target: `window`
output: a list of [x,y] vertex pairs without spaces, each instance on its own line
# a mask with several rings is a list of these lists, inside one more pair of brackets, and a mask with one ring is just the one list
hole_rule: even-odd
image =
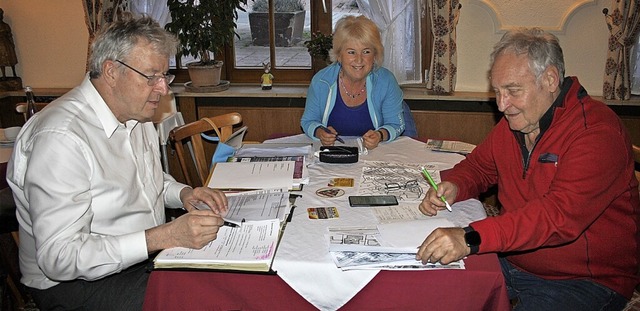
[[[394,72],[399,82],[404,83],[422,82],[422,75],[429,66],[431,50],[429,20],[429,14],[421,10],[421,0],[300,0],[304,6],[304,18],[293,23],[302,24],[301,31],[297,28],[292,30],[292,37],[286,37],[278,30],[274,30],[273,22],[257,29],[270,36],[266,39],[251,33],[251,20],[256,18],[250,16],[256,3],[263,0],[249,0],[245,12],[238,12],[237,31],[240,37],[225,49],[223,57],[224,65],[223,79],[238,83],[259,83],[263,70],[262,62],[271,62],[271,71],[275,78],[276,83],[294,83],[307,84],[318,69],[313,67],[311,58],[303,44],[310,38],[310,34],[319,31],[323,33],[331,33],[337,20],[347,14],[358,15],[363,14],[371,17],[381,29],[388,26],[389,32],[385,37],[383,29],[383,43],[385,47],[385,66]],[[163,1],[132,0],[132,8],[147,13],[153,11],[152,16],[161,20],[169,16],[168,12],[161,12],[167,8],[158,4]],[[403,57],[394,57],[398,55],[389,52],[393,44],[405,45],[415,33],[419,36],[417,45],[410,47]],[[189,80],[187,70],[178,67],[193,60],[184,58],[179,62],[172,62],[177,82],[185,82]],[[409,17],[383,12],[380,7],[393,11],[397,8],[406,9],[414,15]],[[273,13],[273,17],[265,17],[269,21],[274,21],[277,29],[283,21]],[[268,5],[268,9],[274,11],[279,0],[264,0]],[[389,68],[388,63],[397,68]]]
[[[263,63],[271,62],[271,72],[275,77],[275,81],[284,83],[309,82],[314,72],[311,58],[303,42],[309,40],[311,32],[321,28],[321,23],[313,23],[310,21],[325,19],[321,1],[295,0],[253,0],[248,2],[245,12],[238,12],[237,29],[238,36],[234,41],[233,46],[226,49],[225,54],[225,64],[232,64],[225,68],[227,79],[236,82],[257,83],[263,72]],[[325,32],[330,32],[331,28],[327,28]]]

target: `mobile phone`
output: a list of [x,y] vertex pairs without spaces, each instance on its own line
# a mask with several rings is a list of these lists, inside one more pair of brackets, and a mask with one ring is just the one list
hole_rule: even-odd
[[367,195],[365,196],[349,196],[349,200],[350,206],[355,207],[380,206],[384,206],[399,205],[396,196],[392,195]]

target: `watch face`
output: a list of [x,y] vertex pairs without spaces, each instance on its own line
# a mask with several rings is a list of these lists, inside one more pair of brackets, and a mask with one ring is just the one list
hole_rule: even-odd
[[476,231],[471,231],[467,233],[465,233],[465,240],[468,246],[476,246],[480,245],[481,241],[481,239],[479,233]]

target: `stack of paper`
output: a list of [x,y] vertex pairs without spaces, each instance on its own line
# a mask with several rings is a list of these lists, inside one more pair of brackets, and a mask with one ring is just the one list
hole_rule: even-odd
[[154,259],[154,267],[162,269],[171,268],[217,269],[226,270],[253,271],[265,272],[269,271],[275,254],[280,233],[280,221],[275,219],[246,223],[239,227],[233,228],[226,226],[221,227],[217,234],[217,238],[201,249],[192,249],[179,247],[164,250]]
[[257,189],[283,187],[285,182],[288,190],[300,190],[303,184],[309,184],[309,174],[307,168],[307,158],[312,156],[312,144],[245,144],[235,152],[234,156],[228,158],[226,163],[218,163],[215,167],[209,184],[210,188],[233,189]]
[[[282,225],[291,209],[288,190],[284,189],[270,189],[232,193],[227,194],[229,208],[226,214],[222,215],[225,221],[237,225],[237,227],[221,226],[216,239],[201,249],[192,249],[179,247],[164,250],[154,259],[154,268],[186,268],[236,270],[249,271],[269,271],[274,257]],[[194,206],[199,202],[193,202]]]
[[290,190],[293,188],[293,179],[295,168],[295,161],[280,161],[278,162],[225,162],[217,163],[214,168],[207,187],[212,188],[226,190],[241,190],[277,188],[286,188]]
[[272,162],[293,161],[295,162],[294,167],[292,189],[290,190],[301,190],[301,184],[309,184],[309,180],[308,171],[305,162],[306,157],[302,155],[296,156],[269,156],[271,157],[262,156],[242,157],[236,156],[228,158],[228,162]]
[[441,140],[437,140],[429,139],[426,144],[427,149],[439,152],[443,152],[456,153],[464,155],[471,153],[476,146],[472,144],[459,141]]
[[424,265],[415,259],[418,248],[426,237],[434,230],[439,227],[453,227],[454,225],[444,217],[434,217],[427,219],[380,224],[375,227],[330,228],[327,236],[331,255],[337,267],[344,270],[361,269],[408,270],[448,269],[464,269],[464,264],[462,260],[446,265],[442,265],[438,263]]

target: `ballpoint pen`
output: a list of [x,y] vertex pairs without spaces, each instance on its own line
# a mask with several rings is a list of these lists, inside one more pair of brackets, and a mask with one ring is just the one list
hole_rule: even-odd
[[231,222],[225,221],[223,222],[223,226],[226,226],[234,228],[239,227],[239,225]]
[[[202,202],[198,201],[192,201],[190,202],[189,202],[193,207],[199,210],[208,210],[210,209],[209,206]],[[239,227],[239,225],[235,223],[230,222],[225,220],[223,223],[223,226],[232,227],[232,228]]]
[[[427,179],[432,188],[437,192],[437,186],[435,182],[427,170],[423,167],[421,167],[421,170],[423,174]],[[443,194],[440,198],[445,204],[448,211],[451,212],[452,210],[451,206],[450,205],[446,200],[446,199]]]
[[[345,142],[342,138],[337,135],[339,134],[335,134],[335,139],[344,144]],[[327,127],[321,126],[321,127],[326,133],[333,134]]]

